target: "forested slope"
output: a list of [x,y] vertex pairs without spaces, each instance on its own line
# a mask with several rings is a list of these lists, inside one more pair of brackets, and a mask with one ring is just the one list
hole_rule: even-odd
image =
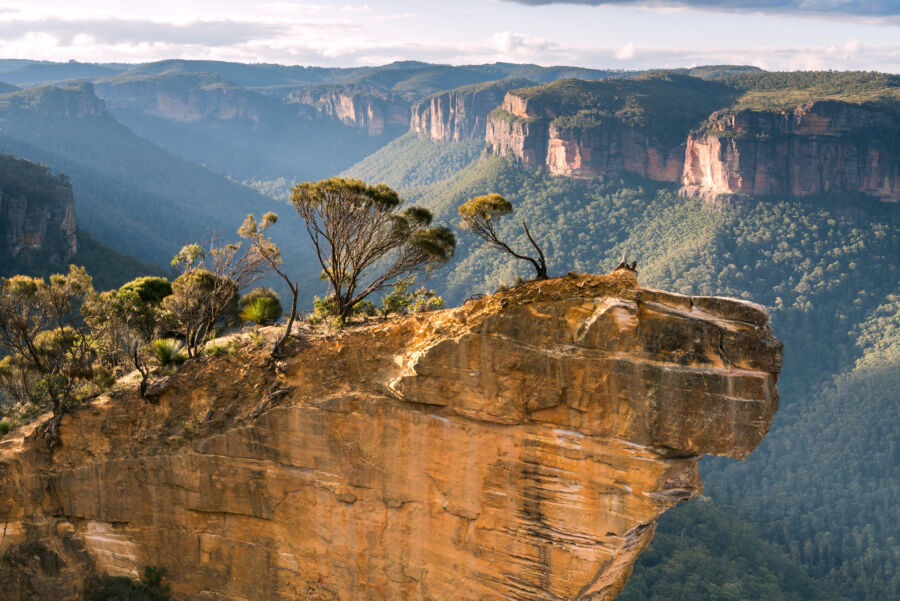
[[[476,159],[464,169],[426,189],[411,187],[407,197],[434,209],[437,220],[456,221],[456,206],[471,196],[499,191],[514,203],[515,215],[500,222],[500,235],[521,251],[529,248],[520,223],[524,218],[549,257],[551,275],[570,271],[609,271],[625,251],[637,259],[641,284],[689,293],[737,296],[765,304],[771,310],[774,331],[785,342],[785,363],[780,382],[781,408],[769,436],[745,464],[707,458],[702,464],[709,503],[696,502],[662,518],[658,538],[640,562],[624,600],[816,599],[891,600],[900,595],[896,573],[900,573],[900,481],[898,447],[897,296],[900,292],[900,207],[853,193],[788,200],[761,198],[717,206],[678,197],[674,186],[632,179],[550,177],[494,157]],[[454,303],[534,274],[530,266],[481,245],[472,235],[462,232],[456,260],[428,282]],[[410,180],[400,153],[393,164],[386,155],[378,159],[396,184]],[[366,163],[349,172],[365,174]],[[437,145],[418,154],[438,153]]]

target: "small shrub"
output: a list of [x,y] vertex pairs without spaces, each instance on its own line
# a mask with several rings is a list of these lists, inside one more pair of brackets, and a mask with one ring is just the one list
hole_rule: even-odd
[[241,297],[239,303],[239,309],[242,310],[249,305],[262,298],[271,300],[276,304],[279,312],[277,319],[281,317],[282,313],[282,307],[280,297],[272,288],[262,287],[257,287]]
[[116,380],[115,376],[112,370],[106,366],[103,365],[94,366],[94,382],[101,391],[104,391],[109,389],[115,384]]
[[178,340],[170,338],[156,339],[152,344],[152,352],[158,364],[164,367],[172,365],[179,365],[187,359],[184,343]]
[[225,354],[226,350],[222,347],[214,343],[210,343],[206,348],[205,351],[208,356],[213,357],[217,357]]
[[4,420],[0,422],[0,437],[5,436],[8,432],[12,430],[13,426],[10,422]]
[[436,295],[435,290],[427,290],[423,286],[414,292],[414,300],[411,307],[412,313],[418,313],[436,310],[444,309],[446,306],[443,298]]
[[246,322],[256,323],[260,325],[270,325],[276,323],[284,315],[279,295],[272,288],[258,287],[241,297],[239,304],[241,319]]
[[277,300],[265,297],[260,297],[251,302],[242,309],[240,316],[243,321],[254,323],[260,325],[270,325],[275,323],[282,313],[281,307]]
[[389,294],[383,298],[381,311],[384,316],[394,313],[399,314],[416,313],[445,308],[444,298],[436,295],[435,290],[428,290],[424,286],[410,293],[411,280],[405,280],[397,283]]
[[313,313],[310,320],[315,319],[317,324],[324,319],[334,314],[336,306],[333,297],[327,297],[323,299],[315,295],[313,302]]
[[378,314],[378,310],[375,304],[367,299],[364,299],[356,304],[353,309],[353,315],[358,316],[374,316]]

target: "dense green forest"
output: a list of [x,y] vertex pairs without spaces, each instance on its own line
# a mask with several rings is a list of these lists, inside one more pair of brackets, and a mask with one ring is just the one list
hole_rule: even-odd
[[[456,207],[469,197],[497,191],[512,201],[516,212],[497,228],[516,248],[528,248],[519,220],[525,219],[547,254],[553,276],[570,270],[600,272],[611,270],[624,251],[637,258],[641,285],[695,294],[717,294],[751,299],[769,307],[775,332],[785,343],[784,370],[778,384],[783,399],[771,433],[745,463],[706,457],[701,464],[710,504],[697,501],[662,517],[658,537],[640,562],[623,598],[629,601],[660,599],[842,599],[887,601],[900,596],[900,492],[896,433],[900,430],[895,398],[900,386],[898,302],[900,291],[900,210],[857,194],[784,200],[765,198],[716,206],[678,197],[675,187],[637,180],[552,178],[488,156],[427,188],[410,188],[407,196],[433,210],[438,220],[455,220]],[[530,275],[528,264],[514,263],[463,232],[455,261],[429,281],[453,304]],[[399,185],[404,179],[407,152],[399,152],[393,161],[381,155],[386,180]],[[364,162],[349,173],[363,173],[372,166]],[[430,154],[423,147],[409,156]],[[439,145],[420,140],[417,146]]]

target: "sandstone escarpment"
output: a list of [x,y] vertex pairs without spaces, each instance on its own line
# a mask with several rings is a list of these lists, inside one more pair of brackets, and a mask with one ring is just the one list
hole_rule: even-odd
[[584,127],[570,127],[550,123],[546,164],[551,175],[587,176],[629,174],[653,180],[677,182],[682,172],[685,152],[685,144],[668,148],[657,140],[624,125],[613,123],[601,123]]
[[42,117],[53,118],[67,118],[74,117],[81,118],[102,116],[105,112],[105,103],[95,95],[94,86],[88,83],[80,83],[67,86],[46,86],[11,92],[3,96],[2,105],[13,113],[17,110],[22,110]]
[[557,114],[559,110],[540,101],[510,92],[505,97],[502,106],[489,116],[486,131],[486,142],[491,152],[499,156],[509,157],[532,168],[546,168],[551,175],[586,176],[630,174],[659,181],[679,182],[684,163],[685,144],[667,144],[644,132],[612,119],[597,119],[590,116],[569,117]]
[[368,134],[374,136],[381,135],[388,127],[408,127],[410,120],[410,101],[399,95],[389,93],[369,92],[356,92],[351,90],[311,88],[298,91],[289,95],[289,100],[309,107],[312,115],[323,116],[340,121],[346,125],[366,130]]
[[781,344],[770,335],[763,308],[739,300],[676,295],[640,288],[631,272],[619,271],[607,276],[575,276],[525,284],[455,309],[382,322],[305,342],[276,375],[246,355],[191,362],[151,406],[132,393],[101,399],[63,418],[60,445],[50,453],[32,426],[0,442],[0,552],[32,559],[0,567],[0,600],[25,598],[22,589],[52,591],[55,599],[76,599],[85,571],[133,576],[145,565],[166,566],[176,598],[238,601],[294,599],[387,600],[484,600],[613,599],[620,591],[638,554],[650,543],[659,513],[702,492],[697,463],[704,452],[744,459],[763,439],[777,406],[776,378],[781,365]]
[[112,111],[124,110],[180,122],[193,122],[207,119],[224,121],[247,120],[256,123],[261,119],[268,104],[265,99],[223,80],[209,76],[187,75],[152,76],[126,79],[122,81],[115,80],[96,84],[98,94],[103,97]]
[[0,263],[26,268],[31,266],[64,263],[77,252],[76,224],[72,187],[65,178],[51,176],[46,167],[23,160],[0,155]]
[[460,88],[440,93],[420,101],[412,107],[411,129],[436,141],[455,141],[474,138],[481,138],[485,135],[488,115],[501,104],[506,93],[512,89],[532,85],[528,80],[513,78],[504,80]]
[[682,184],[684,194],[712,200],[724,195],[768,195],[797,196],[828,192],[864,192],[888,201],[900,201],[900,123],[895,116],[876,110],[837,101],[819,101],[801,105],[790,111],[775,112],[745,111],[712,114],[706,131],[694,133],[688,138]]

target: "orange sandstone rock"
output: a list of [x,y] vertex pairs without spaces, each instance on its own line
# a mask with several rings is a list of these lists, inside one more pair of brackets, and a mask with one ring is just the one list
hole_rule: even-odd
[[51,454],[41,443],[33,425],[0,445],[0,550],[18,558],[28,545],[54,560],[48,572],[36,554],[0,573],[0,599],[27,599],[50,589],[57,599],[76,599],[88,572],[133,576],[146,565],[166,566],[175,598],[229,601],[298,599],[383,600],[482,600],[613,599],[621,590],[639,553],[650,543],[659,513],[702,492],[697,466],[701,453],[745,458],[764,438],[777,406],[776,378],[781,366],[781,344],[770,335],[764,308],[740,300],[684,296],[640,288],[630,271],[601,276],[574,276],[524,284],[454,309],[382,322],[307,341],[276,375],[245,357],[225,357],[188,364],[154,406],[129,395],[102,399],[65,418],[59,445]]

